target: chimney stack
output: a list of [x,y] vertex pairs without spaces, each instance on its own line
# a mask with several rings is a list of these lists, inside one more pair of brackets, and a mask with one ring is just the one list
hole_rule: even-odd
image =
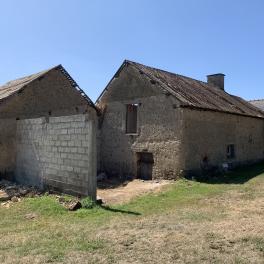
[[225,75],[221,73],[219,73],[217,74],[207,75],[207,83],[210,84],[211,84],[218,87],[223,90],[224,90],[224,79]]

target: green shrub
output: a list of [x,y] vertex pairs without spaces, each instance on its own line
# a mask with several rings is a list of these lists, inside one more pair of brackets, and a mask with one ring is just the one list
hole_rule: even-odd
[[95,207],[96,206],[96,202],[94,201],[89,197],[86,197],[82,199],[81,202],[83,208],[87,209],[91,209]]

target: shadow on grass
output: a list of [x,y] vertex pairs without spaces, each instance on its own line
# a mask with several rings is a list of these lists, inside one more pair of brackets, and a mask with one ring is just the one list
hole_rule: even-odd
[[110,211],[112,212],[125,214],[134,215],[141,215],[141,213],[130,211],[120,209],[114,208],[112,208],[108,206],[104,205],[100,205],[100,208],[106,210],[106,211]]
[[[208,174],[195,177],[193,180],[200,182],[212,184],[243,184],[263,173],[264,173],[264,162],[253,165],[240,167],[229,172],[221,174],[221,173],[210,175]],[[190,179],[190,177],[187,178]]]

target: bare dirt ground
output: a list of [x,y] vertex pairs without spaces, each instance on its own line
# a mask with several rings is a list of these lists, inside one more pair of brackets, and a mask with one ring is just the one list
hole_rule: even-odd
[[97,192],[98,197],[102,198],[103,202],[108,205],[119,204],[123,204],[128,202],[132,199],[134,198],[148,193],[160,191],[163,186],[173,183],[174,181],[163,180],[159,181],[144,181],[137,179],[134,180],[117,186],[113,186],[111,182],[99,185]]

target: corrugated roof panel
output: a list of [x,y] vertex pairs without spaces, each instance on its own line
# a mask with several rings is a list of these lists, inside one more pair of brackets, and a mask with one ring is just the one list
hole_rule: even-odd
[[[135,67],[140,71],[144,73],[151,79],[158,83],[169,92],[182,102],[182,106],[187,107],[189,106],[198,108],[231,113],[249,116],[264,118],[264,113],[259,109],[241,98],[234,96],[215,86],[211,84],[180,75],[165,71],[140,64],[135,62],[129,61],[124,62]],[[263,105],[264,108],[264,102]]]
[[95,106],[91,100],[72,78],[69,74],[63,67],[62,65],[59,65],[54,67],[47,70],[42,71],[38,73],[27,76],[11,81],[8,82],[0,87],[0,102],[5,99],[16,93],[24,88],[29,84],[35,80],[46,74],[50,71],[56,69],[60,70],[62,74],[66,77],[71,84],[73,88],[77,89],[82,97],[88,102],[88,104],[95,108],[97,110]]

